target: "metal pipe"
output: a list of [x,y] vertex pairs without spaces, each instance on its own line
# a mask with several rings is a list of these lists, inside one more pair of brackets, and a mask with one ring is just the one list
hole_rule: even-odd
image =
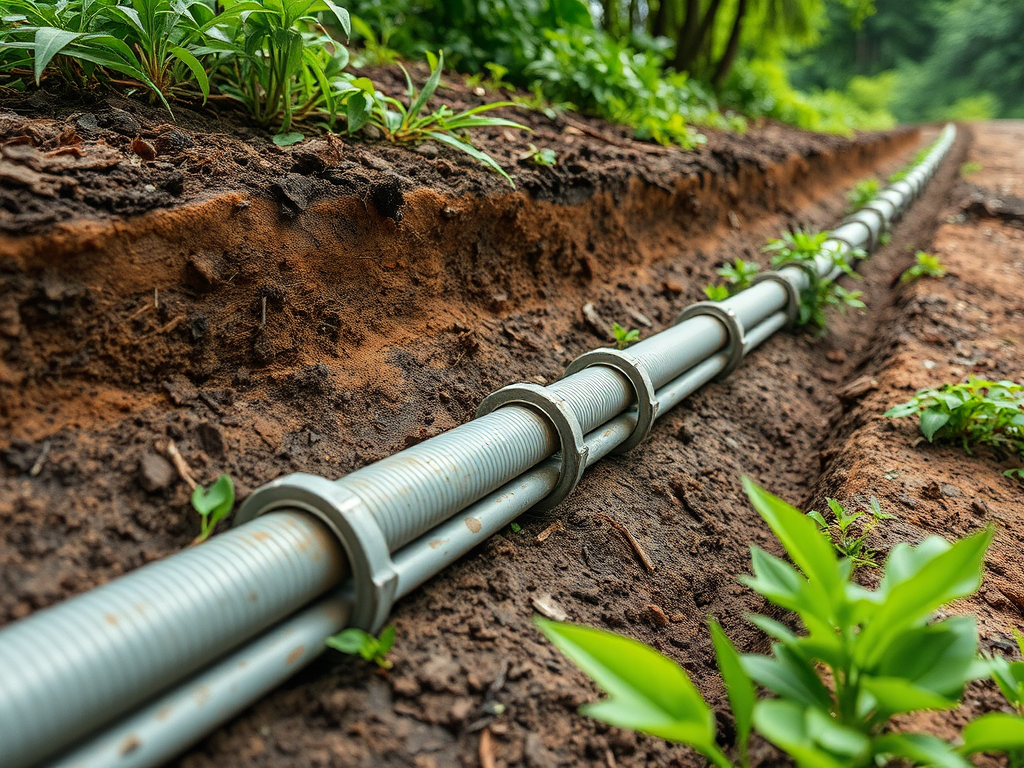
[[[566,444],[552,422],[531,407],[512,404],[333,482],[307,476],[273,482],[254,493],[236,516],[243,525],[204,544],[151,565],[0,631],[0,749],[8,768],[23,768],[181,679],[243,642],[339,582],[347,558],[354,590],[353,623],[374,630],[386,617],[392,602],[483,538],[472,531],[467,517],[475,517],[481,530],[493,530],[542,499],[559,477],[561,463],[547,457]],[[693,317],[629,348],[630,360],[648,378],[663,412],[727,366],[733,337],[724,320],[737,323],[749,351],[784,323],[793,292],[782,283],[768,279],[716,305],[723,318],[707,315]],[[564,410],[567,425],[580,431],[588,465],[622,442],[638,421],[636,415],[622,414],[636,398],[635,382],[611,367],[596,364],[541,390]],[[78,626],[101,627],[113,586],[130,591],[152,583],[160,585],[162,601],[146,625],[146,644],[118,641],[100,632],[81,632]],[[281,577],[292,586],[307,566],[290,566],[291,556],[304,562],[320,560],[319,577],[249,621],[235,620],[238,602],[247,599],[246,583],[276,585]],[[204,602],[211,581],[192,572],[215,556],[207,552],[240,536],[260,540],[232,555],[234,575],[218,572],[214,582],[231,582],[223,602],[211,607]],[[881,220],[874,229],[867,220],[838,227],[827,246],[841,251],[870,244],[889,223],[888,207],[879,206]],[[281,525],[304,525],[318,533],[313,557],[296,542],[275,536],[255,537],[259,524],[276,520]],[[954,140],[949,126],[904,186],[917,192]],[[199,625],[200,649],[165,664],[156,644],[163,635],[192,649],[191,628]],[[61,637],[75,637],[76,647],[57,675],[45,672]],[[799,268],[780,269],[780,279],[800,291],[809,277]],[[887,193],[894,217],[908,205],[911,197],[894,185],[888,189],[901,197],[898,207]],[[34,636],[52,638],[47,646],[21,642],[28,622]],[[822,255],[815,263],[819,276],[833,273],[833,258]],[[267,547],[288,550],[279,557],[267,557]],[[318,526],[305,512],[321,518],[328,527]],[[167,578],[150,577],[159,565]],[[197,733],[183,726],[183,740]],[[90,687],[103,691],[102,704]]]
[[299,514],[272,514],[137,570],[128,575],[10,625],[0,632],[0,762],[6,768],[33,764],[233,649],[337,584],[345,575],[344,563],[330,530],[311,517]]

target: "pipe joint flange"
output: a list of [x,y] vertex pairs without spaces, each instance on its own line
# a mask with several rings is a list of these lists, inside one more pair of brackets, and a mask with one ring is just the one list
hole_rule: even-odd
[[859,250],[862,250],[860,246],[854,244],[850,238],[841,237],[836,235],[834,231],[829,233],[826,242],[830,240],[841,243],[847,246],[848,250],[847,256],[854,253]]
[[507,405],[524,405],[538,411],[550,421],[558,434],[560,445],[560,468],[558,481],[554,489],[532,508],[536,511],[545,511],[553,508],[563,501],[577,486],[587,465],[589,450],[585,443],[581,426],[574,412],[565,400],[547,388],[528,383],[521,383],[507,386],[487,396],[478,407],[474,418],[479,418]]
[[744,357],[746,344],[743,326],[734,310],[716,302],[702,301],[685,308],[674,320],[673,325],[677,325],[696,316],[707,315],[719,320],[725,328],[728,338],[726,351],[728,355],[727,363],[718,376],[725,377],[732,373],[739,365]]
[[752,286],[762,282],[775,282],[782,286],[786,292],[787,300],[785,311],[787,319],[787,327],[792,327],[797,321],[799,317],[800,301],[800,293],[794,284],[778,271],[768,271],[759,274],[752,278],[750,284]]
[[[862,211],[874,213],[880,217],[880,232],[885,232],[889,227],[891,220],[891,216],[894,216],[898,210],[890,201],[884,199],[880,199],[868,203],[860,208],[858,212]],[[892,214],[887,213],[879,206],[882,204],[891,206],[895,209]]]
[[573,360],[561,378],[569,376],[589,367],[598,365],[611,368],[621,373],[628,379],[634,390],[637,410],[637,424],[627,439],[613,450],[612,454],[621,454],[630,451],[642,442],[649,434],[657,416],[659,407],[652,380],[647,372],[636,357],[626,352],[612,349],[600,349],[585,353]]
[[258,489],[244,502],[235,516],[234,525],[240,525],[266,513],[283,510],[300,510],[311,514],[323,521],[339,540],[346,554],[351,574],[350,586],[353,608],[350,625],[375,634],[379,632],[390,614],[398,586],[398,575],[393,564],[386,539],[377,522],[361,500],[340,483],[304,473],[296,473],[278,479]]

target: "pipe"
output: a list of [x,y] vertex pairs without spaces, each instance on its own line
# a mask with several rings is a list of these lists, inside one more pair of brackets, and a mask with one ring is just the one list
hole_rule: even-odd
[[[392,603],[531,506],[546,499],[574,458],[582,469],[628,439],[643,418],[649,423],[699,386],[723,372],[788,321],[795,297],[810,279],[801,268],[789,267],[722,302],[693,308],[698,314],[631,347],[618,368],[603,364],[589,366],[544,388],[518,388],[532,405],[510,404],[334,482],[310,476],[288,476],[255,491],[235,516],[239,527],[200,546],[147,566],[101,588],[34,615],[0,632],[0,754],[9,768],[23,768],[64,748],[83,734],[165,689],[165,700],[177,701],[181,691],[170,687],[341,582],[345,561],[351,573],[345,599],[353,600],[350,624],[374,631],[387,619]],[[903,193],[894,185],[874,203],[888,203],[835,229],[825,247],[842,252],[873,243],[888,223],[916,196],[952,143],[955,133],[949,125],[925,158],[908,176]],[[144,621],[146,642],[137,643],[102,629],[108,599],[119,591],[146,593],[158,608]],[[259,600],[259,615],[236,621],[235,612],[250,582],[278,588],[288,599]],[[149,738],[183,748],[202,731],[174,720],[168,727],[150,723]],[[232,548],[230,567],[210,584],[193,573],[216,559],[214,551]],[[309,531],[307,547],[262,530],[261,525],[299,526]],[[165,662],[162,641],[198,649]],[[106,744],[123,744],[126,720],[99,737]],[[142,744],[125,755],[159,755],[137,765],[151,765],[167,752]],[[832,257],[822,255],[814,266],[819,277],[834,273]],[[214,682],[231,669],[230,657],[208,669]],[[66,656],[57,673],[49,671],[50,653]],[[207,603],[209,590],[220,592],[224,581],[224,601]],[[73,653],[59,647],[62,637],[76,638]],[[83,764],[118,766],[106,751],[101,761]],[[25,637],[50,638],[44,646],[23,641]],[[224,706],[235,711],[245,704],[237,698]],[[190,638],[194,626],[203,643]],[[646,398],[649,408],[641,415],[640,404]]]

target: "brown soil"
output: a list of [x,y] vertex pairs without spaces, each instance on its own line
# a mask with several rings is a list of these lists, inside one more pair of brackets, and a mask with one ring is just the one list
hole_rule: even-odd
[[[226,470],[247,490],[292,470],[337,476],[463,422],[486,393],[514,380],[555,379],[570,359],[604,341],[579,310],[589,301],[606,320],[660,329],[707,284],[725,258],[754,256],[765,238],[796,224],[820,229],[841,216],[844,190],[877,166],[881,177],[906,160],[920,142],[909,132],[837,140],[766,125],[741,137],[711,133],[707,147],[693,154],[640,145],[608,125],[569,118],[616,143],[536,117],[537,136],[565,159],[558,170],[517,167],[521,191],[441,150],[438,157],[375,145],[321,142],[281,151],[262,138],[223,131],[212,151],[213,126],[181,129],[200,139],[169,159],[131,160],[131,140],[163,136],[152,110],[125,102],[139,126],[138,136],[81,131],[73,108],[47,124],[25,115],[0,117],[0,136],[31,138],[4,150],[1,172],[66,178],[67,197],[49,198],[30,184],[4,194],[0,241],[0,552],[0,623],[15,619],[187,545],[198,529],[183,484],[160,475],[160,452],[172,438],[203,482]],[[574,713],[596,690],[532,629],[532,599],[547,595],[575,620],[623,631],[679,659],[712,701],[723,700],[703,622],[713,612],[742,647],[754,651],[763,642],[740,616],[765,606],[733,578],[747,567],[747,545],[770,539],[738,488],[741,471],[796,502],[821,505],[825,494],[846,500],[873,493],[902,517],[877,543],[880,547],[933,530],[956,536],[993,518],[1005,523],[990,564],[996,576],[977,601],[987,648],[1001,644],[1018,607],[1011,525],[1019,486],[998,474],[998,463],[927,446],[910,447],[914,426],[880,420],[883,408],[949,373],[943,361],[929,371],[915,358],[989,360],[985,375],[1020,375],[1009,345],[1020,303],[999,271],[1014,262],[966,262],[970,229],[988,227],[1019,249],[1021,232],[1001,220],[943,226],[936,244],[957,277],[893,291],[893,279],[965,192],[946,195],[968,143],[962,136],[942,172],[892,239],[863,269],[870,313],[840,321],[826,339],[780,334],[725,381],[707,387],[660,421],[649,441],[629,455],[600,462],[559,510],[526,517],[396,606],[395,670],[383,677],[351,659],[330,654],[179,759],[182,766],[478,765],[481,733],[487,729],[497,765],[698,765],[688,750],[603,726]],[[649,575],[604,514],[629,528],[657,567]],[[508,166],[525,141],[496,134],[482,144]],[[836,399],[845,383],[866,373],[880,386],[858,401]],[[178,195],[134,198],[124,190],[160,186],[174,172],[184,178]],[[71,153],[51,154],[69,129],[82,140]],[[73,167],[80,160],[117,155],[109,169]],[[240,172],[229,160],[250,152],[261,161]],[[539,543],[536,535],[557,519],[565,528]],[[300,206],[287,190],[314,189]]]

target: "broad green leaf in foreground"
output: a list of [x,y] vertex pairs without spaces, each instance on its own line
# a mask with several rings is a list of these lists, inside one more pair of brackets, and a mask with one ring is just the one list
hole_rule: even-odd
[[616,634],[573,624],[554,622],[535,616],[535,623],[548,639],[585,672],[609,695],[607,699],[581,708],[581,712],[616,726],[643,732],[692,746],[720,766],[728,766],[729,762],[716,745],[714,716],[684,671],[675,662],[641,643]]

